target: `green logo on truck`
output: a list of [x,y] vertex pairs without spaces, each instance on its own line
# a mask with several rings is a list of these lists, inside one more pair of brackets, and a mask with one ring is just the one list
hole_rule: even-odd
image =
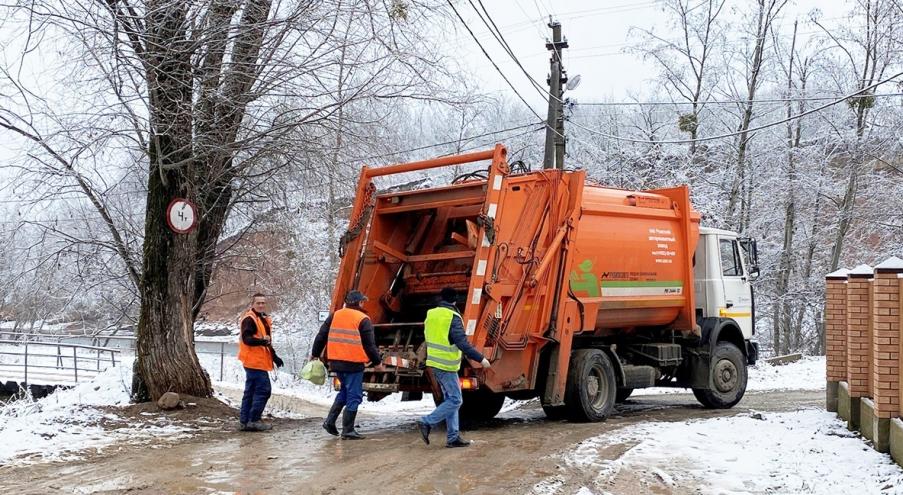
[[571,272],[570,277],[570,286],[572,291],[576,293],[581,291],[585,292],[588,297],[600,297],[600,290],[598,277],[592,272],[593,264],[588,258],[579,264],[578,268],[581,272],[579,275],[576,270]]
[[571,290],[576,294],[581,293],[587,297],[616,296],[660,296],[681,295],[683,290],[683,281],[677,280],[611,280],[607,277],[637,277],[642,276],[646,277],[655,276],[655,273],[607,272],[603,275],[604,280],[600,281],[598,276],[592,272],[593,264],[591,260],[586,259],[577,266],[578,270],[572,270],[569,279]]

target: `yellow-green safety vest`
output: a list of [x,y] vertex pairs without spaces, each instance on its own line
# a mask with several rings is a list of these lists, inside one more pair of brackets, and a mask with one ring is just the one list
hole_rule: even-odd
[[427,356],[426,365],[444,371],[455,372],[459,370],[463,352],[449,341],[449,331],[453,318],[461,316],[455,311],[445,307],[437,307],[428,311],[424,324],[425,337],[427,348]]

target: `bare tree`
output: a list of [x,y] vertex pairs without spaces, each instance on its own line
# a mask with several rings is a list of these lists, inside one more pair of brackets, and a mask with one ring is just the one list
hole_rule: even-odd
[[747,180],[751,181],[751,172],[748,167],[747,156],[750,135],[749,130],[753,115],[755,97],[762,83],[762,73],[766,55],[766,46],[775,21],[788,0],[758,0],[754,14],[753,47],[747,60],[745,74],[746,90],[741,108],[741,118],[737,128],[738,136],[736,164],[728,196],[727,218],[733,220],[739,204],[740,210],[739,218],[733,223],[739,231],[744,232],[749,224],[750,201],[753,184],[746,184]]
[[[37,119],[27,103],[0,113],[2,127],[33,142],[47,160],[34,156],[64,182],[74,182],[106,222],[113,247],[128,267],[129,277],[140,295],[133,393],[136,399],[156,398],[168,391],[204,396],[211,394],[210,381],[195,356],[193,324],[203,304],[214,268],[223,251],[219,243],[232,210],[249,208],[272,174],[292,163],[284,158],[287,150],[305,146],[293,138],[311,134],[294,132],[300,128],[326,126],[345,105],[364,100],[419,98],[423,94],[410,88],[422,87],[435,63],[436,50],[418,50],[420,26],[433,15],[432,5],[421,2],[384,2],[373,0],[274,3],[268,0],[135,1],[113,0],[106,2],[75,3],[37,2],[10,7],[13,13],[29,20],[27,32],[39,41],[46,32],[65,35],[77,42],[84,55],[79,61],[107,84],[93,88],[114,100],[96,113],[113,115],[127,126],[72,125],[66,113],[50,107],[45,115],[63,115],[53,135],[45,135],[46,119]],[[97,178],[79,168],[85,150],[105,151],[90,135],[117,136],[141,153],[132,173],[144,178],[146,189],[141,249],[136,257],[95,185]],[[335,68],[334,49],[358,43],[355,77],[344,78],[343,93],[337,99],[334,87],[323,86],[323,75]],[[198,206],[197,228],[189,234],[174,234],[165,221],[166,208],[175,198],[186,198]],[[344,27],[356,35],[344,36],[341,21],[353,18],[357,21]],[[22,87],[13,72],[6,71],[11,86]]]
[[[859,97],[848,101],[854,122],[854,138],[850,146],[846,184],[840,204],[840,212],[832,249],[830,265],[832,271],[839,267],[846,237],[853,221],[862,172],[871,160],[864,149],[871,110],[876,104],[871,87],[883,78],[888,68],[899,60],[898,38],[901,28],[900,24],[901,14],[895,3],[889,0],[856,0],[851,19],[851,25],[839,29],[829,29],[817,19],[813,20],[834,43],[840,53],[839,58],[845,66],[851,86],[863,94]],[[861,19],[861,25],[857,25],[857,18]]]
[[[650,30],[633,28],[642,40],[631,49],[654,61],[661,71],[661,76],[667,87],[674,91],[680,99],[691,104],[690,111],[679,116],[678,128],[688,134],[693,141],[699,136],[700,115],[716,84],[717,72],[712,65],[713,53],[723,41],[723,26],[718,22],[727,0],[664,0],[662,5],[669,17],[673,35],[669,37],[659,35]],[[696,155],[697,143],[691,142],[689,146],[690,155]]]

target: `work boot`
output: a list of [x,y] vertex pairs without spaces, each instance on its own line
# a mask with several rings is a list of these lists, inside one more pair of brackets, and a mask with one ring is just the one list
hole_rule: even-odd
[[446,447],[449,448],[466,447],[470,446],[471,442],[463,439],[459,436],[454,440],[450,442],[447,442]]
[[336,426],[336,422],[345,404],[333,403],[326,418],[322,425],[322,426],[330,435],[337,436],[340,434]]
[[272,425],[265,423],[261,421],[252,421],[246,425],[247,431],[261,432],[264,431],[268,431],[272,429]]
[[343,413],[343,428],[341,438],[344,439],[355,440],[364,439],[364,437],[355,431],[355,422],[357,411],[350,411],[346,409]]
[[431,426],[423,421],[417,421],[418,425],[422,438],[426,445],[430,445],[429,435],[431,431]]
[[240,431],[248,431],[247,425],[248,424],[244,422],[240,422],[239,432]]

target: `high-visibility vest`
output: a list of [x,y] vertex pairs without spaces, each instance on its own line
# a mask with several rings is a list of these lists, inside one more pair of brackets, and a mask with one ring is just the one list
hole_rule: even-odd
[[463,352],[449,341],[449,330],[454,317],[461,318],[457,311],[444,307],[438,307],[428,311],[424,324],[425,337],[427,348],[427,356],[426,365],[438,369],[451,372],[455,372],[459,370]]
[[363,347],[359,330],[360,323],[369,317],[361,311],[350,308],[343,308],[334,313],[328,335],[326,350],[326,356],[328,360],[335,360],[359,363],[366,363],[370,361]]
[[[238,358],[242,363],[245,368],[268,371],[273,370],[274,366],[272,354],[268,346],[250,346],[245,344],[241,335],[241,329],[240,329]],[[262,340],[267,334],[266,329],[263,322],[254,311],[249,309],[240,320],[239,327],[244,320],[249,317],[255,322],[257,330],[254,337]],[[267,315],[266,320],[267,326],[272,330],[272,319]]]

